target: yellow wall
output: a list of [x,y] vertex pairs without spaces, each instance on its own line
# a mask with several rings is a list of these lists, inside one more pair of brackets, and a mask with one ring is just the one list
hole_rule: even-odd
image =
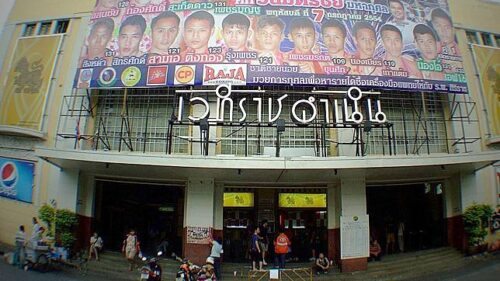
[[476,103],[477,107],[476,111],[477,117],[480,121],[480,126],[481,146],[483,151],[495,148],[487,145],[487,129],[484,111],[484,107],[481,99],[480,84],[475,71],[475,67],[471,50],[470,50],[465,30],[479,31],[497,34],[500,34],[500,27],[498,17],[500,14],[500,4],[485,3],[478,0],[449,0],[450,6],[450,11],[456,30],[460,49],[462,53],[464,68],[466,73],[468,86],[469,90],[469,94]]
[[[17,0],[8,18],[7,25],[15,25],[15,30],[9,43],[2,69],[0,80],[0,87],[4,87],[16,43],[23,30],[23,23],[66,18],[71,20],[61,48],[62,52],[58,57],[57,71],[54,72],[56,78],[52,83],[49,95],[46,113],[48,117],[44,126],[47,133],[45,140],[40,141],[37,145],[53,148],[56,137],[59,114],[63,96],[70,94],[71,87],[67,81],[72,81],[75,67],[73,60],[75,53],[79,54],[81,47],[79,43],[82,39],[79,33],[83,23],[86,27],[86,22],[81,17],[88,16],[95,2],[84,0]],[[14,244],[14,236],[20,224],[25,225],[27,234],[31,235],[32,227],[31,218],[38,215],[38,208],[49,200],[48,193],[50,166],[47,162],[40,160],[36,163],[38,174],[35,178],[34,184],[33,205],[10,200],[0,197],[0,243]]]

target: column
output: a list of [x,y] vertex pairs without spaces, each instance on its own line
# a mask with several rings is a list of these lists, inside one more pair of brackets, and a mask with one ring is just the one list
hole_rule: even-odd
[[465,249],[465,239],[462,216],[460,192],[460,175],[456,175],[445,181],[444,192],[444,198],[446,211],[445,216],[447,227],[447,245],[461,250]]
[[196,264],[204,264],[206,258],[210,252],[210,247],[208,243],[204,242],[188,243],[188,229],[193,228],[199,228],[199,230],[207,229],[212,230],[214,227],[214,208],[215,188],[213,179],[199,178],[190,178],[188,181],[185,194],[184,226],[183,249],[183,256],[188,258]]
[[94,218],[95,194],[95,177],[88,175],[84,175],[80,177],[78,193],[77,198],[77,205],[76,212],[78,216],[79,223],[78,227],[76,247],[79,248],[88,249],[90,243],[89,238],[92,234],[92,222]]
[[328,232],[328,257],[334,260],[336,264],[340,264],[340,221],[341,201],[341,197],[340,184],[328,184],[327,191],[327,218],[328,222],[327,226]]
[[[352,173],[341,178],[341,212],[342,216],[347,218],[358,217],[363,217],[367,215],[366,196],[366,187],[364,174],[358,173]],[[341,259],[341,272],[350,272],[363,270],[367,270],[367,257],[356,257],[358,258]],[[369,230],[365,229],[366,233],[360,233],[369,237]],[[363,243],[360,241],[349,241],[352,243]],[[342,239],[342,232],[341,234],[341,241]],[[351,239],[355,239],[353,236]]]
[[48,194],[47,203],[49,203],[54,199],[57,204],[57,209],[67,209],[75,213],[77,208],[77,203],[79,180],[79,169],[65,169],[63,170],[52,166],[50,167],[48,187]]
[[214,196],[215,194],[214,203],[214,221],[213,234],[214,238],[217,237],[223,237],[223,207],[224,185],[220,183],[219,183],[215,185],[215,189]]

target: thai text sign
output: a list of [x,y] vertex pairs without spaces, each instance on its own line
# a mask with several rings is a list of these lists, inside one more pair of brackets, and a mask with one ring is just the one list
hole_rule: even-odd
[[246,85],[280,84],[299,85],[362,86],[374,88],[428,91],[467,92],[462,60],[455,37],[447,1],[422,0],[251,0],[171,1],[161,0],[99,0],[96,5],[91,18],[88,35],[80,57],[75,83],[76,88],[153,87],[172,85],[217,85],[221,84]]
[[326,194],[310,194],[288,193],[279,193],[279,207],[286,208],[326,208]]
[[33,181],[35,164],[33,162],[23,161],[7,158],[0,158],[0,196],[29,203],[32,202]]
[[54,67],[54,63],[58,52],[61,39],[60,35],[55,36],[48,36],[21,38],[18,40],[11,64],[5,89],[4,95],[2,99],[0,111],[0,125],[14,126],[41,131],[42,119],[51,77]]
[[254,207],[254,194],[252,193],[247,193],[237,192],[233,193],[229,192],[230,193],[226,192],[224,194],[223,203],[224,201],[223,206],[226,207]]

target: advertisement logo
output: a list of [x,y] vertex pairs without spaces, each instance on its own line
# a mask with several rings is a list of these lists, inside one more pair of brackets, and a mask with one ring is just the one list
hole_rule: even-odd
[[5,162],[0,169],[1,178],[0,181],[1,186],[7,189],[13,189],[16,185],[18,181],[18,173],[17,166],[12,162]]
[[203,85],[216,85],[223,84],[242,85],[246,85],[247,69],[247,64],[209,64],[204,66],[203,77]]
[[90,86],[90,82],[93,74],[93,69],[81,69],[80,72],[78,83],[78,87],[81,88],[87,88]]
[[99,80],[98,81],[99,85],[107,87],[112,86],[115,84],[116,80],[116,71],[115,69],[111,67],[107,67],[102,70],[99,76]]
[[139,68],[135,66],[131,66],[126,68],[123,72],[121,76],[121,80],[124,86],[131,87],[132,87],[138,84],[141,79],[141,72]]
[[168,66],[149,66],[148,68],[147,85],[154,86],[162,86],[166,85],[167,81]]
[[192,65],[177,65],[176,68],[174,80],[174,84],[177,85],[182,85],[180,84],[187,85],[194,85],[195,72],[196,66]]

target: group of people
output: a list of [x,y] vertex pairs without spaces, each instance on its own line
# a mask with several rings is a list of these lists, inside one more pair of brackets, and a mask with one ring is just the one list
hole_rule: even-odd
[[[429,13],[430,22],[409,20],[402,0],[387,0],[391,16],[385,23],[376,26],[367,21],[357,21],[349,28],[343,21],[326,18],[317,23],[308,17],[296,17],[285,23],[280,17],[272,15],[252,16],[252,20],[246,15],[239,13],[228,14],[223,18],[220,34],[223,40],[215,39],[216,28],[214,14],[201,10],[190,13],[182,22],[178,14],[172,11],[165,11],[148,20],[142,14],[134,14],[122,17],[116,40],[111,44],[117,18],[103,17],[94,20],[80,62],[107,59],[109,65],[112,57],[128,58],[133,57],[140,57],[146,54],[164,56],[177,55],[183,62],[187,54],[233,53],[237,55],[221,55],[222,61],[210,61],[210,63],[232,62],[265,65],[296,65],[301,73],[394,76],[443,80],[445,72],[455,72],[461,62],[460,55],[453,31],[451,18],[446,11],[440,8],[435,8]],[[291,51],[282,51],[281,46],[285,39],[294,44]],[[383,51],[376,51],[378,34],[381,39]],[[108,0],[109,9],[117,9],[117,1]],[[355,49],[347,51],[348,44]],[[288,33],[285,37],[285,29]],[[145,34],[149,30],[150,34]]]
[[26,248],[33,248],[41,245],[45,243],[43,236],[45,232],[45,228],[38,223],[38,219],[34,216],[32,219],[33,228],[32,233],[28,241],[26,238],[25,225],[20,225],[18,230],[15,235],[15,244],[16,248],[14,254],[14,264],[22,268],[25,262]]

